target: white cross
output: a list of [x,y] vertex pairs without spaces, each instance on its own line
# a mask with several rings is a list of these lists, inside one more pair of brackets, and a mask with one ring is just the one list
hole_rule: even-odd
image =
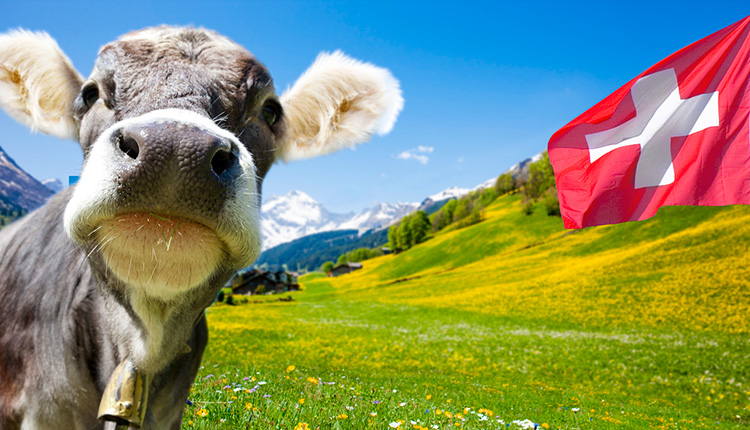
[[676,75],[673,69],[667,69],[644,77],[635,82],[631,88],[631,93],[637,115],[623,124],[611,129],[591,134],[585,136],[587,142],[592,163],[611,151],[629,145],[640,145],[641,151],[636,167],[635,178],[635,188],[665,185],[673,183],[675,179],[670,144],[671,137],[686,136],[719,124],[718,101],[718,92],[698,95],[688,99],[681,99]]

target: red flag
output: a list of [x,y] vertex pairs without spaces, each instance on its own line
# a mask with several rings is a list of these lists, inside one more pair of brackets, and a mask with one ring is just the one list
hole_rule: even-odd
[[750,204],[750,87],[750,16],[675,53],[651,67],[555,133],[549,141],[548,153],[555,172],[561,211],[566,229],[639,220],[652,217],[662,205],[695,205],[718,206],[734,204]]

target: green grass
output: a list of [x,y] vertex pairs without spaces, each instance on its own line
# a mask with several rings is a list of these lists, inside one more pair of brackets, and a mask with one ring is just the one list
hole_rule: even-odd
[[529,420],[542,428],[581,429],[713,429],[750,428],[750,273],[746,252],[750,237],[750,211],[746,208],[668,208],[653,221],[565,233],[558,219],[545,216],[539,209],[529,218],[521,214],[515,196],[501,198],[487,209],[487,220],[465,229],[444,231],[406,253],[366,261],[364,270],[334,279],[315,274],[302,279],[305,290],[293,293],[294,302],[269,301],[239,306],[215,306],[208,310],[211,341],[184,415],[183,429],[206,428],[290,429],[307,427],[323,429],[457,428],[478,429],[519,428],[513,421]]

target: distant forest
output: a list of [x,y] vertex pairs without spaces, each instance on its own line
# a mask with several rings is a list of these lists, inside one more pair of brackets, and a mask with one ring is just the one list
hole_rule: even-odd
[[337,261],[340,255],[357,248],[373,248],[385,245],[388,240],[387,229],[365,233],[360,237],[357,230],[338,230],[309,235],[264,251],[256,262],[254,266],[269,270],[282,270],[285,263],[287,271],[314,271],[319,270],[322,264],[327,261]]

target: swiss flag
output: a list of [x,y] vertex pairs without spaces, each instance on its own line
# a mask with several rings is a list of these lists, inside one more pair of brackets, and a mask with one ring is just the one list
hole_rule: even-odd
[[561,211],[566,229],[639,220],[652,217],[662,205],[695,205],[718,206],[734,204],[750,204],[750,68],[750,16],[675,53],[651,67],[555,133],[549,141],[548,153],[555,172]]

